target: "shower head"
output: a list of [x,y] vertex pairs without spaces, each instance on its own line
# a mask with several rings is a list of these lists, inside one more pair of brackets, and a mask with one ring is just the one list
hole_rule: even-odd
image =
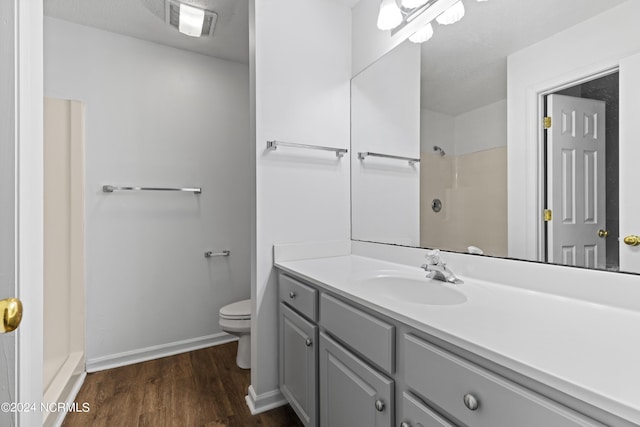
[[433,146],[433,150],[439,152],[439,153],[441,156],[445,156],[446,153],[445,152],[441,147],[437,146]]

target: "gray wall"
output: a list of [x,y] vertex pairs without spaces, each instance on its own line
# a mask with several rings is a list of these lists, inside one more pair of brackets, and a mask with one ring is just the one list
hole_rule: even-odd
[[[209,344],[222,338],[218,324],[218,311],[221,306],[250,296],[249,239],[250,176],[249,171],[249,66],[212,58],[45,17],[45,96],[80,100],[86,104],[86,244],[87,251],[86,306],[88,368],[92,370]],[[102,193],[103,184],[145,186],[200,186],[204,191],[198,196],[187,193]],[[207,250],[231,249],[231,257],[205,260],[203,253]]]

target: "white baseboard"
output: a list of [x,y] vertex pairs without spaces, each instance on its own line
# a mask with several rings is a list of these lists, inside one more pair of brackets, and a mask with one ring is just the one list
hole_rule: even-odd
[[281,390],[275,390],[257,395],[250,384],[248,391],[248,395],[244,398],[249,408],[252,415],[254,415],[285,405],[288,403],[280,391]]
[[87,360],[86,367],[86,371],[91,373],[114,368],[169,356],[226,343],[236,341],[238,337],[223,332],[211,335],[155,346],[115,354]]

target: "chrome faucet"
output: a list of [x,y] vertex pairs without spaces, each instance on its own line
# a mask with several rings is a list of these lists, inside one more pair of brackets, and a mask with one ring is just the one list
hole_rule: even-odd
[[427,251],[426,260],[428,262],[420,267],[429,273],[427,277],[437,280],[454,284],[459,284],[463,283],[462,280],[458,279],[455,275],[440,258],[440,251],[437,249]]

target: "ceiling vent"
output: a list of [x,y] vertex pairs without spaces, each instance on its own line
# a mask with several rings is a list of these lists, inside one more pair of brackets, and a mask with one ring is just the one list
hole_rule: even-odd
[[[167,0],[165,9],[166,15],[166,22],[180,31],[180,5],[184,4],[193,8],[197,8],[197,6],[180,2],[175,0]],[[218,16],[216,12],[201,9],[204,13],[204,18],[202,25],[201,37],[212,36],[214,32]]]

